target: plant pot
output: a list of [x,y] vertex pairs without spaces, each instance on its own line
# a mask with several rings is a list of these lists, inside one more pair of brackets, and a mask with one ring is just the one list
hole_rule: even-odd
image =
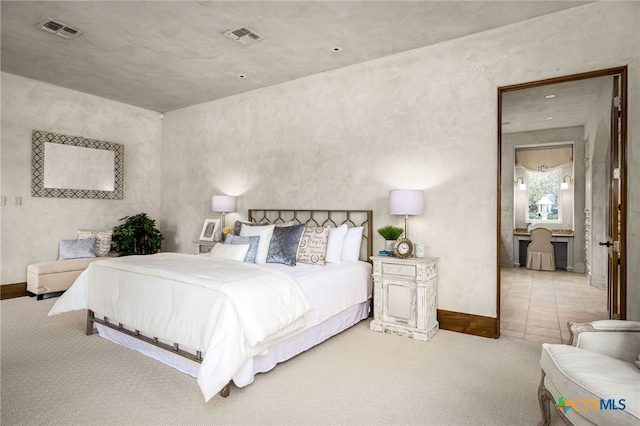
[[393,252],[396,242],[396,240],[385,240],[385,244],[384,249],[386,251]]

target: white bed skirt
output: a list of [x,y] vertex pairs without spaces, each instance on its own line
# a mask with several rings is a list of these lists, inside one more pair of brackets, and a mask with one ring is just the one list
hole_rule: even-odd
[[[233,381],[236,386],[243,387],[253,382],[255,374],[269,371],[274,368],[276,364],[287,360],[298,354],[303,352],[352,326],[368,317],[370,312],[370,301],[354,305],[321,323],[290,336],[286,336],[269,347],[268,352],[248,360],[234,376]],[[96,323],[96,327],[100,336],[117,344],[130,348],[194,377],[198,376],[200,364],[191,360]],[[180,347],[181,350],[189,351],[189,348]],[[172,346],[174,342],[163,342]]]

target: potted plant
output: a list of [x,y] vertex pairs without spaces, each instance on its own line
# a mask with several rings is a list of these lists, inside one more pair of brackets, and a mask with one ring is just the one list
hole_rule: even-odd
[[114,250],[124,256],[131,255],[139,255],[152,254],[156,253],[160,250],[162,241],[164,238],[161,232],[155,226],[155,220],[148,217],[146,213],[142,213],[132,216],[127,216],[119,220],[126,221],[122,224],[117,226],[113,229],[112,243]]
[[388,225],[378,229],[377,231],[385,240],[385,246],[384,251],[393,251],[394,246],[397,239],[401,236],[404,231],[402,228],[393,226],[392,225]]

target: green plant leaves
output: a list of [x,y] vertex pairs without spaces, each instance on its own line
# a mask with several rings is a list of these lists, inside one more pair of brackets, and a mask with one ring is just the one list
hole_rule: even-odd
[[386,240],[396,240],[401,236],[404,231],[402,228],[389,225],[388,225],[378,229],[377,232]]
[[119,220],[125,222],[113,228],[112,242],[114,249],[124,256],[131,255],[141,255],[157,253],[160,249],[164,238],[161,232],[155,226],[155,220],[148,217],[146,213],[140,213],[133,216],[127,216]]

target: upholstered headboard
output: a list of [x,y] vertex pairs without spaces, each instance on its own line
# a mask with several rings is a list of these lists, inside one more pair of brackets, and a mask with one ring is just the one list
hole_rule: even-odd
[[349,227],[363,227],[363,234],[360,257],[361,260],[368,261],[373,254],[372,210],[314,210],[284,209],[248,209],[248,220],[257,223],[269,222],[274,224],[292,222],[298,224],[303,224],[311,226],[324,226],[335,227],[345,224]]

